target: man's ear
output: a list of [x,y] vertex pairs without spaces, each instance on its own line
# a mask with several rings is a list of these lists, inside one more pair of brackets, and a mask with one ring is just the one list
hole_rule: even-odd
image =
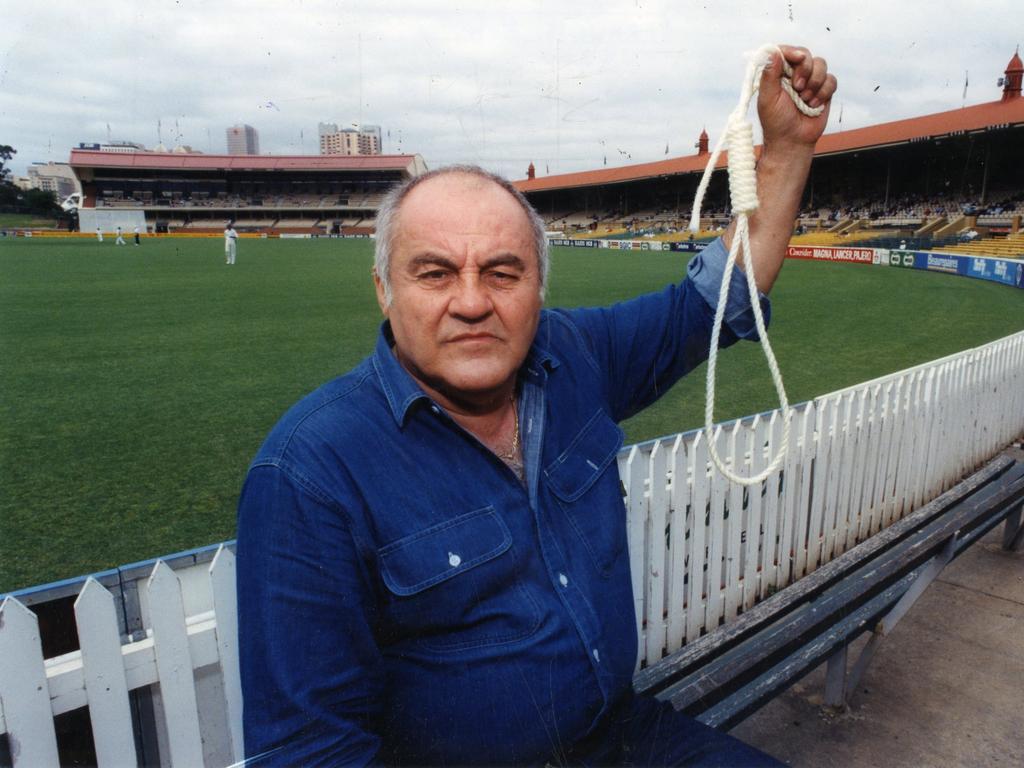
[[388,303],[386,300],[383,282],[375,269],[372,270],[378,304],[384,317],[388,318]]

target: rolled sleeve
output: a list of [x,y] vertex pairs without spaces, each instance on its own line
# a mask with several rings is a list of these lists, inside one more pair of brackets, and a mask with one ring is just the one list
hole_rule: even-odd
[[[714,309],[717,305],[722,281],[728,256],[723,240],[719,238],[712,242],[701,252],[691,260],[687,268],[688,276],[702,298]],[[747,340],[759,340],[749,296],[749,292],[746,274],[734,265],[729,286],[727,306],[724,315],[724,321],[736,337]],[[767,296],[758,292],[766,327],[770,320],[771,304]]]

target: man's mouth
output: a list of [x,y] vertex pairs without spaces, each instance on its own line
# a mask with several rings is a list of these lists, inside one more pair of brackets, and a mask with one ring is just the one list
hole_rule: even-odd
[[459,334],[449,339],[449,343],[483,343],[497,341],[498,337],[489,333],[466,333]]

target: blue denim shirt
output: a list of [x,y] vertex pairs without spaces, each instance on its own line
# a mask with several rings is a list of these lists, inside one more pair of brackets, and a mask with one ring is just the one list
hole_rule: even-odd
[[[558,757],[593,730],[631,688],[637,645],[623,502],[615,457],[624,439],[617,423],[651,403],[705,358],[726,254],[720,240],[693,259],[681,284],[607,308],[543,310],[536,337],[518,378],[526,483],[422,392],[392,353],[390,329],[384,324],[375,352],[350,372],[326,384],[293,407],[273,429],[251,466],[241,495],[237,547],[239,623],[246,754],[277,764],[367,763],[462,764],[541,763]],[[735,270],[721,345],[756,336],[742,272]]]

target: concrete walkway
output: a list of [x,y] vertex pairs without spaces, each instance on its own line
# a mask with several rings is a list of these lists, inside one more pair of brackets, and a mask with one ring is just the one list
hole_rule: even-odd
[[[832,715],[823,709],[824,665],[730,732],[734,735],[793,766],[823,768],[838,766],[893,768],[927,766],[1024,766],[1024,551],[1013,553],[1000,549],[1004,525],[1000,525],[946,568],[879,647],[846,711]],[[849,656],[851,667],[866,636],[853,647]]]

